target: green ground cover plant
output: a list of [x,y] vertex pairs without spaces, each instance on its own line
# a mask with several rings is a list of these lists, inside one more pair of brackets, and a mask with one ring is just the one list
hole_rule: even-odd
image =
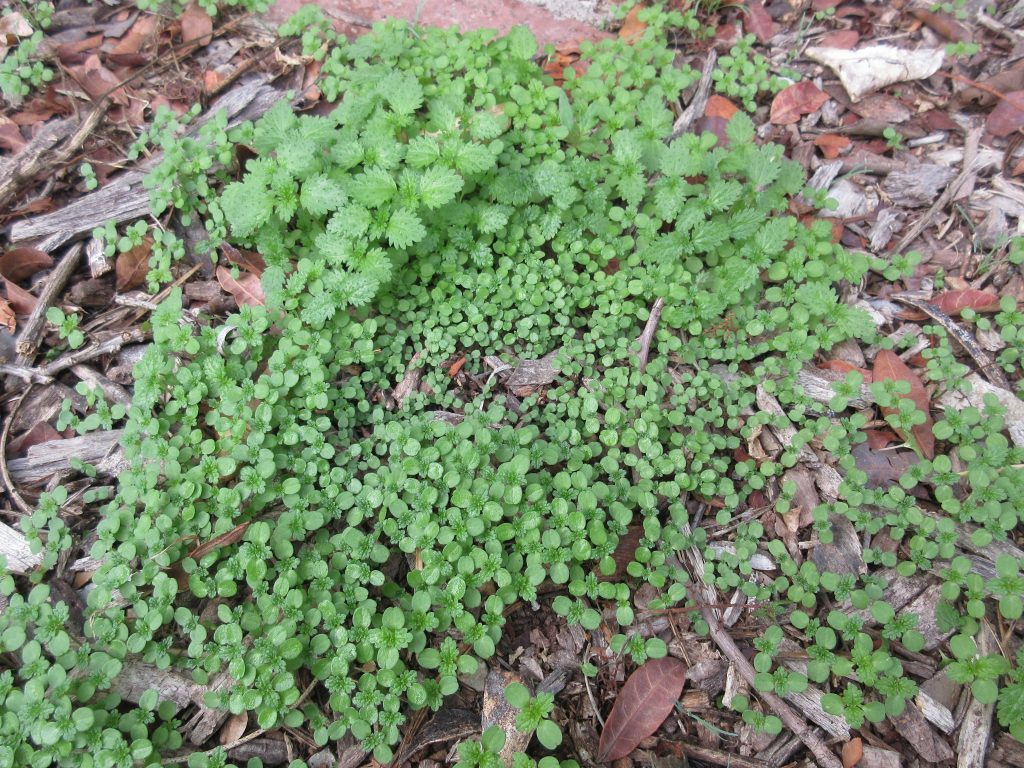
[[[941,574],[948,671],[983,701],[997,700],[1000,722],[1020,737],[1024,710],[1019,664],[977,650],[985,620],[1020,618],[1019,562],[1001,557],[994,579],[976,574],[955,547],[967,530],[975,547],[1008,539],[1024,511],[1023,452],[1008,441],[999,403],[947,412],[935,422],[936,454],[928,459],[912,435],[924,419],[901,382],[874,382],[872,397],[920,457],[896,482],[875,487],[850,453],[864,438],[869,416],[849,407],[864,381],[856,371],[839,383],[828,407],[810,398],[797,382],[800,369],[846,339],[889,346],[867,314],[844,299],[871,269],[895,280],[917,262],[911,254],[882,263],[836,245],[828,222],[799,219],[788,209],[805,178],[777,145],[758,145],[750,117],[736,113],[724,138],[687,133],[669,141],[677,100],[698,74],[678,66],[656,25],[637,40],[580,44],[587,66],[555,86],[543,75],[537,43],[529,31],[459,33],[391,21],[349,44],[307,9],[290,27],[314,51],[327,38],[320,88],[338,106],[326,116],[297,115],[284,100],[258,121],[228,131],[222,118],[188,141],[168,116],[154,134],[166,157],[150,178],[154,214],[197,218],[205,224],[212,254],[224,241],[260,255],[264,301],[220,320],[184,314],[178,288],[151,315],[153,343],[135,371],[134,401],[126,413],[90,389],[99,417],[61,421],[80,430],[122,426],[126,469],[111,500],[89,500],[96,535],[84,538],[69,513],[66,487],[47,492],[22,527],[44,563],[27,576],[0,580],[11,605],[0,617],[0,650],[16,662],[0,674],[0,766],[152,767],[181,746],[179,712],[150,694],[134,706],[110,691],[125,664],[142,661],[190,675],[201,686],[227,675],[206,703],[251,716],[259,728],[304,727],[319,745],[353,734],[381,763],[390,760],[412,710],[434,709],[501,646],[508,612],[556,587],[550,607],[568,623],[595,629],[613,607],[612,650],[636,664],[668,653],[664,641],[637,632],[632,593],[645,581],[659,591],[653,608],[682,608],[699,632],[707,629],[680,554],[694,547],[707,559],[707,581],[724,592],[739,589],[754,602],[756,689],[783,695],[820,685],[823,706],[856,727],[901,713],[918,687],[901,665],[901,652],[921,647],[916,621],[886,603],[881,567]],[[884,530],[898,548],[866,547],[867,574],[831,573],[792,555],[756,517],[755,493],[785,513],[796,491],[779,479],[811,448],[839,457],[840,493],[814,510],[814,533],[826,544],[839,517],[870,537]],[[536,730],[540,766],[558,766],[560,737],[552,694],[510,689],[521,730]],[[76,624],[46,581],[63,554],[97,557],[84,623]],[[541,391],[513,396],[484,362],[551,359],[553,381]],[[928,372],[940,389],[966,387],[944,329],[936,325]],[[490,731],[459,749],[463,766],[496,766],[505,735]],[[1011,375],[1019,369],[1019,312],[1008,305],[991,321],[1011,343],[999,361]],[[746,453],[747,440],[773,425],[794,432],[777,456],[758,460]],[[746,723],[777,733],[780,720],[760,707],[755,693],[732,702]],[[181,249],[168,232],[149,230],[167,248],[150,281],[164,284]],[[779,664],[783,638],[799,642],[809,658],[805,674]],[[624,574],[613,580],[620,541],[630,529],[642,532]],[[386,397],[412,368],[422,371],[422,384],[400,404]],[[191,768],[227,765],[223,748],[191,753]],[[779,566],[764,579],[753,579],[750,557],[761,550]],[[230,166],[237,143],[256,152],[238,178]],[[131,226],[109,244],[125,251],[146,234]],[[729,528],[734,550],[713,550],[708,535]],[[647,359],[640,360],[640,335],[658,311]],[[758,392],[776,397],[785,415],[758,406]],[[463,370],[484,373],[460,383],[449,371],[464,356]],[[78,326],[62,315],[59,329],[73,347]],[[875,629],[839,603],[869,611]]]

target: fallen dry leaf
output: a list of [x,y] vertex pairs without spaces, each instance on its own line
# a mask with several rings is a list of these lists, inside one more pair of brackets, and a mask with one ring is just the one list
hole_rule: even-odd
[[202,45],[207,45],[212,39],[213,22],[211,17],[193,0],[186,9],[181,18],[182,41],[187,43],[196,42]]
[[0,125],[0,147],[9,151],[13,154],[16,154],[22,150],[27,143],[18,125],[8,119],[5,119]]
[[30,247],[14,248],[0,257],[0,275],[13,282],[21,281],[53,265],[53,260],[50,255],[40,250]]
[[137,288],[145,283],[149,268],[149,260],[152,248],[152,239],[147,237],[141,244],[126,252],[119,254],[115,263],[116,281],[117,290],[128,290]]
[[647,27],[646,23],[639,20],[638,16],[641,11],[645,10],[646,6],[639,4],[632,8],[626,17],[619,31],[619,37],[628,42],[634,42],[642,36]]
[[[888,350],[880,350],[874,360],[873,378],[876,383],[887,380],[904,381],[910,385],[909,397],[926,417],[924,422],[914,426],[910,435],[900,434],[905,440],[912,439],[916,444],[925,458],[930,459],[934,457],[935,439],[933,432],[933,422],[930,412],[930,399],[919,377],[894,353]],[[898,412],[893,408],[880,408],[885,415]]]
[[110,93],[112,102],[125,106],[128,102],[128,98],[124,91],[123,87],[118,87],[120,82],[116,75],[103,65],[98,56],[94,54],[87,58],[83,64],[75,67],[68,67],[68,70],[90,98],[98,99]]
[[654,733],[672,711],[683,689],[687,668],[686,664],[672,656],[647,661],[634,671],[618,694],[601,734],[598,749],[598,762],[607,762],[624,758],[637,747],[641,740]]
[[4,277],[7,300],[18,315],[28,315],[34,310],[37,303],[36,297],[13,282]]
[[[17,38],[29,37],[33,34],[34,30],[31,24],[18,12],[13,12],[4,16],[0,16],[0,35],[5,37],[10,36]],[[7,41],[12,45],[17,41]]]
[[1024,89],[1005,94],[989,115],[987,119],[986,127],[989,133],[996,137],[1002,138],[1008,136],[1024,126]]
[[870,93],[897,82],[925,79],[934,74],[941,66],[945,55],[943,48],[910,50],[888,45],[873,45],[854,50],[818,47],[808,48],[805,54],[810,59],[826,66],[835,71],[852,101],[857,102]]
[[17,325],[16,316],[14,310],[6,299],[0,299],[0,327],[6,328],[11,334],[15,333]]
[[823,134],[815,137],[814,144],[820,148],[825,158],[830,160],[835,159],[840,155],[841,151],[851,146],[851,141],[849,137],[832,134]]
[[851,49],[860,41],[860,34],[855,30],[837,30],[826,34],[821,38],[820,43],[821,47],[832,48],[847,50]]
[[965,309],[970,309],[980,312],[999,311],[999,297],[991,292],[971,289],[949,291],[939,294],[931,299],[932,304],[948,315],[957,316]]
[[717,94],[713,94],[709,98],[706,105],[704,115],[708,117],[716,117],[728,120],[739,110],[730,100]]
[[221,745],[225,745],[233,743],[243,736],[248,724],[248,712],[241,713],[232,715],[226,720],[219,733],[218,741]]
[[238,249],[226,242],[221,244],[221,249],[222,253],[229,263],[233,264],[246,271],[250,272],[259,278],[267,268],[261,254],[255,252],[243,249]]
[[843,768],[854,768],[861,760],[864,752],[862,739],[859,737],[855,737],[844,744],[842,748],[842,760]]
[[786,87],[776,95],[771,105],[770,118],[771,122],[778,125],[787,125],[797,123],[801,116],[815,112],[828,100],[829,96],[811,82],[807,81],[802,81]]
[[153,41],[159,25],[157,17],[149,14],[140,14],[133,26],[118,42],[110,52],[114,55],[138,54],[147,44]]
[[744,28],[755,35],[760,43],[766,43],[778,33],[778,27],[766,10],[760,0],[747,0],[746,7],[748,12],[743,18]]
[[24,456],[31,447],[53,440],[59,440],[62,436],[47,421],[39,420],[30,429],[13,440],[8,444],[7,457]]
[[241,271],[237,280],[233,278],[229,270],[222,266],[218,266],[216,273],[218,282],[225,291],[233,296],[237,306],[249,305],[254,306],[261,306],[265,304],[265,298],[259,278],[252,273]]

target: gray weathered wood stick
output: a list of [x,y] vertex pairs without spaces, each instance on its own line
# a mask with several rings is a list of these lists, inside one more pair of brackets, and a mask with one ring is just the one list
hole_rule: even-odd
[[677,119],[669,137],[669,141],[673,140],[689,130],[693,124],[704,112],[709,98],[712,82],[712,76],[717,60],[717,52],[712,48],[708,53],[702,71],[701,77],[698,86],[690,103]]
[[44,375],[53,376],[62,371],[94,358],[119,351],[124,345],[141,342],[149,338],[149,333],[140,328],[132,328],[101,342],[98,342],[66,354],[38,369]]
[[47,279],[35,307],[23,326],[21,332],[17,338],[17,365],[30,366],[37,354],[39,340],[46,323],[45,314],[48,308],[57,298],[76,268],[83,248],[82,244],[75,244],[67,252]]
[[[784,725],[802,741],[812,754],[818,765],[824,768],[842,768],[842,763],[812,727],[785,702],[774,693],[758,691],[758,695],[782,721]],[[745,657],[709,606],[702,605],[701,611],[708,624],[711,637],[722,652],[734,666],[744,680],[753,688],[755,675],[755,671],[750,661]]]
[[110,96],[103,96],[92,108],[73,131],[70,131],[71,125],[61,123],[55,129],[55,135],[62,138],[70,133],[66,141],[58,149],[51,149],[53,144],[33,148],[32,143],[10,161],[11,166],[5,166],[3,176],[0,180],[0,209],[6,208],[18,195],[23,185],[42,173],[48,173],[67,164],[95,129],[105,115],[110,102]]

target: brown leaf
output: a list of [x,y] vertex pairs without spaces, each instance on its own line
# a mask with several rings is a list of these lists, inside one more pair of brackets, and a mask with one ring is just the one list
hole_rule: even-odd
[[943,12],[935,13],[923,8],[912,8],[911,13],[920,21],[946,39],[957,42],[966,42],[971,40],[971,34],[965,27],[948,14]]
[[851,144],[849,137],[832,134],[821,134],[815,138],[814,144],[820,148],[825,158],[831,160],[837,158],[842,150],[848,148]]
[[4,299],[0,299],[0,327],[4,327],[12,334],[16,331],[17,323],[15,313],[8,301]]
[[243,712],[229,717],[221,728],[218,739],[221,745],[225,745],[233,743],[243,736],[248,724],[248,712]]
[[957,316],[965,309],[971,309],[979,312],[992,311],[999,311],[999,297],[990,292],[972,289],[947,291],[934,297],[931,303],[945,313],[951,316]]
[[999,102],[987,118],[986,127],[989,133],[996,137],[1003,138],[1024,126],[1024,90],[1007,93]]
[[216,272],[217,279],[222,288],[234,297],[236,304],[240,307],[244,305],[261,306],[265,304],[265,298],[259,277],[249,272],[241,272],[238,279],[233,278],[229,270],[222,266],[218,266]]
[[181,18],[182,41],[187,43],[192,42],[197,42],[201,45],[207,45],[211,41],[213,26],[212,18],[193,1],[186,9]]
[[59,440],[62,436],[47,421],[39,420],[30,429],[13,440],[8,445],[7,457],[24,456],[30,447],[54,440]]
[[42,270],[49,268],[53,265],[53,258],[48,254],[38,249],[27,247],[12,249],[0,257],[0,275],[13,282],[19,281],[27,278]]
[[760,0],[747,0],[746,7],[748,12],[743,21],[745,30],[753,33],[761,43],[766,43],[777,34],[777,26],[765,9]]
[[235,543],[241,540],[249,526],[250,522],[246,521],[226,532],[217,536],[205,543],[196,547],[187,555],[194,560],[198,560],[207,554],[215,550]]
[[98,99],[109,93],[113,102],[122,105],[128,104],[128,98],[124,91],[123,87],[117,87],[121,81],[116,75],[103,65],[98,56],[93,54],[80,66],[68,67],[68,70],[86,93],[93,99]]
[[32,35],[34,30],[31,24],[18,12],[13,12],[0,17],[0,36],[27,37]]
[[[935,439],[933,432],[933,422],[930,412],[930,399],[919,377],[894,353],[888,350],[880,350],[876,356],[874,364],[873,377],[875,382],[881,382],[886,380],[905,381],[910,385],[909,397],[926,416],[926,421],[914,427],[911,435],[900,434],[905,440],[912,439],[916,444],[925,458],[930,459],[934,456]],[[886,415],[897,412],[895,408],[881,408],[882,412]]]
[[104,38],[102,33],[76,41],[60,44],[57,48],[57,54],[61,62],[67,66],[81,64],[87,60],[103,42]]
[[815,86],[811,81],[801,81],[786,88],[776,95],[771,106],[770,117],[771,122],[778,125],[786,125],[796,123],[802,115],[813,113],[823,105],[828,99],[828,95]]
[[708,117],[716,117],[728,120],[739,110],[729,99],[714,93],[709,98],[706,105],[704,115]]
[[152,238],[146,237],[140,245],[118,255],[115,265],[116,279],[116,286],[118,290],[128,290],[136,288],[144,284],[149,270],[149,259],[152,248]]
[[843,768],[854,768],[861,760],[864,752],[862,739],[859,737],[855,737],[843,745],[842,750],[842,760]]
[[37,303],[36,297],[13,282],[4,277],[7,298],[11,306],[18,315],[28,315],[34,310]]
[[251,273],[258,277],[262,275],[266,268],[265,263],[261,255],[255,252],[242,249],[238,249],[227,243],[221,243],[221,249],[223,254],[228,261],[242,269]]
[[140,14],[133,26],[118,42],[116,46],[109,52],[113,55],[138,54],[149,42],[154,41],[158,26],[158,18],[149,14]]
[[830,48],[836,48],[849,50],[856,46],[860,39],[860,34],[855,30],[837,30],[825,34],[817,44],[821,47]]
[[18,125],[12,121],[6,120],[0,124],[0,147],[9,151],[14,155],[21,151],[27,143],[25,139],[22,135]]
[[646,23],[639,20],[638,16],[641,11],[645,10],[646,6],[638,4],[629,11],[619,31],[619,37],[630,43],[634,42],[642,36],[647,27]]
[[635,749],[642,739],[653,734],[672,711],[683,689],[687,667],[683,662],[671,657],[665,657],[660,659],[651,659],[635,670],[618,694],[601,734],[598,750],[598,762],[605,762],[623,758]]

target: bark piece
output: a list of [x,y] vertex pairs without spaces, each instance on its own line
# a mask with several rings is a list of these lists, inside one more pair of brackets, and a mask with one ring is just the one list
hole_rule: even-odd
[[829,572],[840,574],[863,574],[867,569],[863,557],[863,551],[860,539],[851,521],[843,515],[834,514],[829,517],[834,540],[830,543],[819,543],[811,553],[811,559],[822,573]]
[[899,753],[894,751],[875,747],[868,745],[864,745],[862,755],[860,759],[856,764],[858,768],[901,768],[901,758]]
[[917,707],[909,704],[900,716],[889,718],[899,733],[913,748],[926,763],[937,763],[950,760],[955,756],[952,749],[947,743],[931,726]]
[[951,390],[941,396],[936,403],[947,409],[960,410],[969,405],[980,409],[984,409],[984,394],[992,393],[1006,410],[1004,417],[1010,437],[1016,446],[1024,446],[1024,402],[1008,390],[993,385],[976,373],[972,373],[966,379],[971,385],[971,392],[967,395]]
[[904,207],[922,207],[930,204],[953,179],[958,174],[952,167],[930,164],[920,164],[890,174],[882,185],[882,190],[898,205]]
[[3,523],[0,523],[0,553],[6,560],[6,570],[13,574],[21,575],[36,568],[42,562],[42,554],[32,554],[25,536],[21,532]]
[[[832,386],[834,382],[845,380],[846,373],[822,369],[811,366],[805,366],[797,375],[797,382],[803,389],[805,394],[815,401],[826,404],[834,397],[836,393]],[[855,410],[859,410],[870,407],[873,403],[873,397],[868,383],[862,383],[859,394],[853,398],[849,400],[849,407]]]
[[75,458],[84,462],[95,465],[100,475],[114,477],[124,468],[123,457],[119,445],[123,430],[110,430],[39,444],[30,448],[25,458],[11,460],[8,465],[12,477],[18,484],[33,485],[44,482],[54,474],[71,470],[70,459]]
[[481,719],[481,732],[486,731],[490,726],[498,725],[506,734],[506,741],[501,751],[501,758],[506,766],[511,765],[513,755],[525,750],[533,733],[522,733],[515,725],[519,710],[510,706],[504,695],[505,687],[514,682],[525,684],[524,680],[514,673],[501,670],[493,670],[488,674],[485,686]]
[[551,384],[557,375],[554,364],[559,349],[539,359],[533,360],[521,360],[506,382],[507,388],[519,397],[525,397],[535,392],[542,387]]
[[[995,704],[983,704],[972,697],[969,703],[960,728],[957,744],[957,768],[973,768],[985,765],[985,759],[991,734],[992,722]],[[988,621],[983,621],[981,631],[978,636],[978,654],[983,656],[1000,652],[993,631]]]
[[288,761],[288,752],[286,744],[282,739],[267,737],[261,737],[242,744],[228,751],[229,758],[242,764],[253,758],[260,758],[263,765],[269,768],[283,764]]
[[939,629],[936,618],[936,607],[941,597],[941,586],[937,584],[932,584],[903,609],[900,613],[909,613],[918,615],[918,621],[917,630],[925,637],[924,651],[933,651],[952,634],[952,630],[944,632]]

